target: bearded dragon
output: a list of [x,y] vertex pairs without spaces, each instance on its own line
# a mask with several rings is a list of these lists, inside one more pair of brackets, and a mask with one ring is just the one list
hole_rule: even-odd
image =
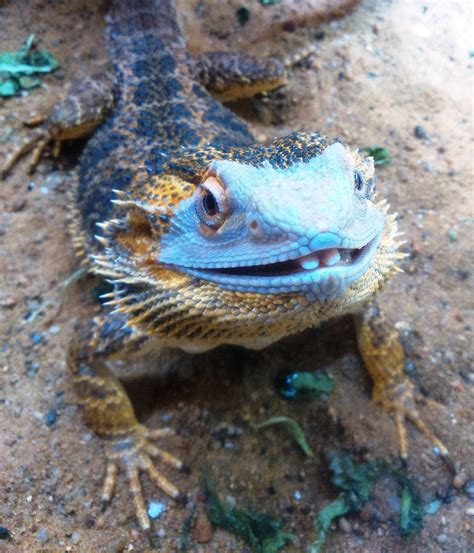
[[[270,89],[285,82],[285,70],[277,62],[228,53],[209,54],[198,70],[188,54],[171,0],[116,0],[112,5],[107,24],[108,47],[115,73],[114,91],[83,80],[70,99],[59,105],[41,132],[40,143],[79,136],[98,126],[80,158],[79,182],[71,210],[74,245],[89,270],[111,282],[113,290],[104,296],[104,311],[78,331],[69,350],[68,363],[86,423],[104,443],[107,465],[102,501],[111,501],[119,467],[126,471],[139,523],[144,530],[150,527],[138,474],[146,470],[160,489],[175,498],[180,490],[157,469],[152,457],[179,470],[183,462],[151,442],[172,432],[167,427],[152,431],[139,424],[125,389],[106,364],[107,360],[127,357],[145,349],[172,347],[198,353],[226,343],[257,349],[331,318],[350,313],[355,315],[360,354],[374,383],[374,398],[395,415],[402,458],[407,456],[405,420],[410,419],[448,459],[448,450],[422,420],[414,404],[418,396],[404,372],[404,354],[397,332],[371,298],[398,269],[397,262],[402,257],[397,222],[385,201],[376,201],[373,160],[338,142],[316,133],[295,133],[265,144],[257,144],[246,124],[209,94],[201,83],[210,85],[214,93],[224,99]],[[8,162],[9,170],[22,152]]]

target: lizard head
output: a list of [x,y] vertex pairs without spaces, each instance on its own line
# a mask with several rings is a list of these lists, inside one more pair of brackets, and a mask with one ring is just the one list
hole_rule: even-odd
[[[191,335],[210,336],[219,329],[221,341],[248,344],[245,338],[237,339],[236,325],[255,333],[270,334],[274,339],[314,324],[320,319],[346,311],[369,298],[395,269],[397,255],[396,222],[383,203],[376,203],[373,160],[319,135],[298,133],[264,146],[252,148],[210,148],[182,155],[167,166],[161,174],[145,177],[117,202],[125,214],[120,227],[121,237],[111,240],[114,279],[147,290],[132,299],[129,290],[121,308],[131,311],[133,323],[144,320],[156,326],[156,321],[149,313],[132,306],[142,305],[145,297],[153,303],[166,292],[167,302],[177,308]],[[110,270],[111,263],[104,262],[103,274]],[[194,317],[200,331],[188,322]]]
[[212,161],[201,181],[190,198],[182,201],[174,212],[169,230],[162,238],[158,260],[179,270],[231,290],[266,293],[300,292],[313,300],[321,301],[341,295],[351,283],[367,270],[381,239],[385,222],[385,215],[374,203],[373,161],[352,156],[339,142],[327,146],[322,153],[307,160],[298,160],[284,168],[273,166],[267,158],[256,166],[236,160],[223,159]]

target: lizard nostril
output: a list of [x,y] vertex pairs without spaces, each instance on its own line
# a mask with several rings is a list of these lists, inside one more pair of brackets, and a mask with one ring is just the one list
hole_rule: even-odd
[[249,231],[251,236],[255,238],[261,238],[263,235],[263,230],[262,226],[258,220],[254,218],[251,218],[248,224]]

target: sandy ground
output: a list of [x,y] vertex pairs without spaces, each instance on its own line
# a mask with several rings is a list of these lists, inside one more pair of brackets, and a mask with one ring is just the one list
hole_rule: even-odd
[[[92,310],[91,293],[95,283],[87,281],[73,286],[32,323],[25,323],[25,315],[50,295],[76,265],[66,227],[66,193],[74,162],[45,160],[33,177],[28,177],[25,162],[1,185],[0,262],[2,277],[0,296],[0,525],[9,529],[12,540],[0,542],[0,550],[142,551],[150,547],[176,552],[182,525],[196,505],[202,510],[201,470],[209,467],[224,498],[280,517],[297,538],[285,551],[299,551],[314,539],[313,516],[337,494],[331,487],[324,452],[333,447],[363,457],[384,456],[396,462],[397,444],[393,421],[381,415],[380,407],[370,401],[370,383],[357,354],[352,323],[346,318],[256,353],[225,349],[192,358],[169,358],[167,364],[190,368],[164,380],[155,376],[150,364],[126,382],[142,420],[148,425],[170,424],[180,431],[163,445],[191,464],[192,474],[168,474],[190,495],[186,505],[178,506],[161,496],[146,477],[143,481],[147,499],[163,500],[167,509],[153,524],[150,542],[138,531],[131,503],[123,485],[110,509],[101,514],[98,499],[104,466],[100,445],[83,426],[65,366],[65,352],[75,320]],[[350,16],[317,29],[295,30],[291,26],[274,38],[264,37],[264,25],[234,26],[234,9],[249,2],[230,2],[222,10],[222,20],[215,16],[218,0],[186,3],[183,15],[192,49],[231,48],[232,41],[253,52],[294,53],[312,43],[317,52],[293,69],[287,86],[267,98],[234,106],[250,119],[259,140],[296,130],[318,130],[357,146],[380,145],[389,148],[394,161],[378,171],[379,191],[398,212],[407,239],[405,273],[396,277],[381,296],[381,302],[402,333],[414,381],[425,396],[439,403],[422,405],[422,414],[448,446],[455,462],[472,479],[473,439],[472,356],[473,296],[472,238],[473,185],[472,48],[470,32],[474,14],[469,2],[365,1]],[[103,36],[104,8],[91,1],[51,2],[0,2],[0,49],[16,49],[31,31],[61,60],[61,70],[27,96],[0,102],[0,163],[25,134],[20,122],[54,104],[75,74],[94,70],[106,59]],[[420,534],[404,541],[383,500],[336,525],[328,540],[327,551],[402,551],[465,552],[473,550],[473,505],[463,487],[431,517]],[[336,379],[337,387],[328,400],[289,404],[277,395],[273,381],[281,369],[311,369],[323,367]],[[422,436],[410,426],[410,476],[427,501],[446,491],[450,475]],[[315,452],[315,459],[306,460],[288,439],[272,429],[257,435],[247,423],[283,414],[299,420]],[[190,552],[248,551],[238,540],[218,530],[207,545],[196,544],[197,531],[190,535]],[[285,10],[278,3],[267,10]]]

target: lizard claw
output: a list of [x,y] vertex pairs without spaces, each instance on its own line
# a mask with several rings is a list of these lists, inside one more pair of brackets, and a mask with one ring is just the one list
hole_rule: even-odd
[[177,487],[171,482],[156,468],[152,458],[158,458],[165,464],[181,470],[183,464],[178,458],[151,443],[151,440],[173,434],[172,429],[164,428],[150,431],[140,424],[128,432],[105,440],[106,455],[108,460],[101,499],[104,510],[110,502],[113,496],[119,468],[125,469],[128,480],[128,486],[132,496],[138,520],[142,529],[147,531],[150,527],[150,522],[146,509],[139,477],[141,472],[147,472],[158,487],[171,497],[176,498],[180,495]]
[[374,386],[373,399],[380,402],[383,408],[394,415],[398,435],[399,443],[400,457],[405,463],[408,458],[408,451],[406,421],[413,423],[423,435],[425,435],[443,458],[451,470],[454,471],[454,466],[450,458],[448,449],[425,422],[422,418],[418,410],[416,405],[420,398],[416,392],[413,384],[408,378],[404,378],[393,385],[378,384]]
[[28,167],[28,174],[32,174],[35,170],[52,139],[45,130],[40,128],[35,130],[21,145],[17,147],[7,159],[0,171],[0,179],[5,179],[18,162],[23,157],[33,150],[33,158]]

